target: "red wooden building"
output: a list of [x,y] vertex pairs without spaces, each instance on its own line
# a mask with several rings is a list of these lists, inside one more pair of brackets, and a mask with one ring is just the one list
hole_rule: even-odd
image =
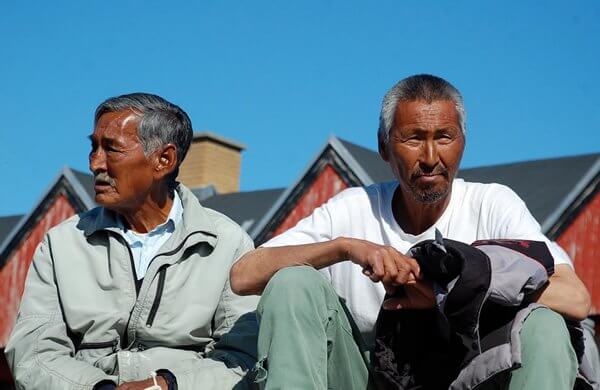
[[[497,182],[508,185],[522,197],[546,234],[561,245],[570,255],[580,276],[592,294],[593,305],[591,315],[597,317],[600,313],[600,199],[600,153],[595,154],[524,162],[461,170],[459,176],[471,181],[486,182]],[[246,229],[258,245],[273,236],[292,226],[338,192],[350,186],[360,186],[393,179],[392,173],[376,152],[332,136],[295,183],[287,188],[224,194],[216,194],[201,187],[194,191],[203,205],[225,213]],[[0,322],[0,352],[2,352],[15,320],[27,270],[36,247],[48,229],[74,214],[95,207],[91,175],[64,168],[28,215],[20,217],[0,217]],[[2,353],[0,357],[0,388],[11,388],[11,378]]]

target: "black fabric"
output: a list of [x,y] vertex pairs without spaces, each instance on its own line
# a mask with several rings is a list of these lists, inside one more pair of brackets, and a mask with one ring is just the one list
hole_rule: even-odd
[[109,380],[105,380],[98,382],[93,388],[93,390],[114,390],[118,387],[117,386],[113,381]]

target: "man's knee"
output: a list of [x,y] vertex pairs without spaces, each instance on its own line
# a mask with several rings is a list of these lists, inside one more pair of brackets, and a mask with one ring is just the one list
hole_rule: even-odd
[[536,309],[526,318],[521,331],[521,338],[523,349],[523,353],[532,353],[540,356],[544,356],[552,360],[561,360],[567,358],[571,359],[576,358],[570,340],[570,336],[564,320],[562,316],[549,309]]
[[277,306],[281,304],[287,307],[298,305],[306,305],[312,300],[321,299],[328,290],[333,288],[319,272],[312,267],[308,266],[295,266],[281,269],[274,275],[268,283],[262,295],[259,305],[259,312],[263,311],[265,307]]

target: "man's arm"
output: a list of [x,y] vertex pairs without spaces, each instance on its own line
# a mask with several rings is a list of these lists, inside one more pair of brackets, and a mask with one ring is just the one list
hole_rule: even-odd
[[73,389],[92,388],[95,384],[105,380],[116,381],[115,377],[108,376],[101,369],[75,359],[75,348],[67,333],[67,328],[64,322],[58,298],[58,292],[55,282],[50,240],[47,236],[38,247],[29,271],[16,323],[5,350],[7,360],[18,388],[27,389]]
[[559,264],[555,266],[555,273],[549,278],[549,283],[538,295],[534,300],[539,303],[545,305],[566,317],[580,321],[584,319],[588,316],[591,305],[591,301],[590,296],[582,281],[578,277],[570,265],[564,264]]
[[589,294],[585,286],[575,273],[571,265],[571,261],[566,253],[555,243],[550,241],[543,233],[539,224],[531,214],[523,201],[509,187],[499,186],[498,196],[492,200],[491,208],[492,212],[496,217],[491,219],[502,221],[491,230],[491,238],[522,239],[541,241],[546,243],[555,261],[555,274],[550,277],[548,286],[537,296],[537,301],[566,317],[579,320],[586,318],[589,313],[591,302]]
[[291,266],[306,265],[319,269],[329,266],[341,261],[351,261],[361,266],[365,275],[375,282],[382,281],[388,290],[395,286],[415,282],[415,275],[420,275],[419,266],[415,260],[404,255],[391,247],[376,244],[368,241],[350,238],[339,237],[332,240],[307,244],[276,247],[261,247],[244,255],[233,267],[231,273],[231,285],[234,292],[243,295],[261,293],[272,276],[280,269]]

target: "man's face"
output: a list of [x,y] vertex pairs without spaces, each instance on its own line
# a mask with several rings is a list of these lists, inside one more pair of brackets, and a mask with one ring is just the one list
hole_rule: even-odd
[[458,169],[464,148],[465,142],[461,129],[458,115],[454,103],[448,100],[428,102],[424,101],[399,102],[394,119],[394,126],[390,131],[388,145],[380,145],[380,153],[383,159],[390,164],[391,169],[405,191],[409,192],[414,199],[423,203],[435,203],[446,198],[451,188],[452,181]]
[[95,201],[99,204],[112,210],[122,212],[138,208],[147,198],[153,183],[153,166],[151,156],[146,157],[138,136],[139,116],[130,110],[115,112],[108,112],[100,117],[93,133],[90,137],[92,144],[92,148],[89,157],[89,168],[94,175],[95,183]]

